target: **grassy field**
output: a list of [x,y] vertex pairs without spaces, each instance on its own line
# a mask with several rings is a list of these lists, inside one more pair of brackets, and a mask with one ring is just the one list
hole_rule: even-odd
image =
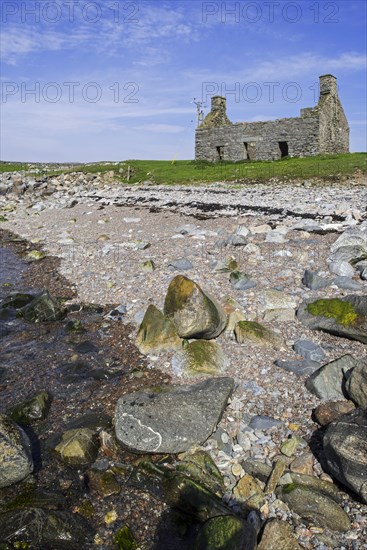
[[[353,153],[349,154],[330,155],[302,158],[287,158],[275,161],[244,161],[236,163],[222,162],[214,164],[197,161],[168,161],[130,160],[118,162],[104,162],[62,166],[49,164],[47,171],[44,164],[44,174],[55,174],[76,171],[91,173],[114,171],[115,178],[126,184],[138,183],[149,180],[157,184],[196,184],[220,181],[231,181],[240,183],[245,180],[254,181],[264,181],[276,177],[284,180],[316,177],[331,180],[343,175],[350,175],[358,170],[367,173],[367,153]],[[30,174],[34,173],[34,164],[1,162],[0,167],[0,172],[16,171],[23,170]],[[42,165],[36,165],[40,169],[43,174]],[[130,176],[129,181],[127,175],[129,166]]]

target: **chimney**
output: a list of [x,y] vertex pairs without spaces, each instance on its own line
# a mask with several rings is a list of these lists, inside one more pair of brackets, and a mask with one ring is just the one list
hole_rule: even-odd
[[336,77],[330,74],[326,74],[319,77],[320,85],[320,96],[323,95],[328,94],[337,95],[337,81]]

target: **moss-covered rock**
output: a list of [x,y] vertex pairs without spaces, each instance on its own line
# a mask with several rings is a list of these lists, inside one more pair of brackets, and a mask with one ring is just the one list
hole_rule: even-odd
[[305,303],[300,306],[297,312],[297,318],[303,323],[310,328],[327,332],[336,335],[359,341],[363,343],[367,344],[367,296],[351,295],[342,298],[322,299],[309,303]]
[[148,307],[138,331],[135,343],[141,353],[145,354],[158,351],[176,349],[182,347],[182,340],[178,335],[175,326],[169,318],[164,315],[158,308],[151,304]]
[[346,326],[353,324],[358,319],[358,315],[351,303],[342,300],[337,298],[331,299],[321,299],[307,305],[307,311],[315,316],[320,316],[334,319],[339,324]]
[[265,496],[258,482],[254,477],[249,474],[245,474],[243,477],[242,476],[233,490],[233,496],[235,500],[246,505],[247,508],[255,509],[259,510],[265,500]]
[[331,498],[313,488],[305,487],[294,482],[279,488],[276,492],[278,498],[285,502],[289,507],[308,523],[321,527],[328,528],[335,531],[344,532],[348,531],[351,527],[350,521],[345,511]]
[[27,321],[36,322],[48,322],[60,320],[65,316],[66,312],[58,300],[49,294],[47,290],[39,294],[29,303],[26,306],[19,310],[19,314],[24,317]]
[[138,548],[138,544],[136,542],[130,529],[126,524],[117,531],[115,535],[114,540],[117,550],[135,550]]
[[224,482],[221,474],[213,460],[207,452],[199,451],[192,453],[189,451],[183,455],[185,456],[180,455],[180,461],[176,465],[176,470],[194,479],[218,496],[223,496],[224,490]]
[[164,305],[164,312],[175,324],[178,335],[183,338],[200,338],[209,339],[217,337],[225,328],[227,320],[224,310],[216,301],[205,293],[197,283],[182,275],[177,275],[171,282],[168,288]]
[[25,293],[19,293],[15,292],[10,294],[0,302],[0,309],[9,308],[19,309],[22,308],[28,304],[33,300],[35,296],[31,294]]
[[9,416],[17,423],[27,425],[32,423],[32,422],[46,418],[51,406],[52,396],[46,391],[41,391],[13,408],[8,412]]
[[274,344],[274,337],[272,332],[264,326],[258,322],[250,321],[243,320],[238,322],[235,326],[234,332],[238,343],[243,343],[248,340],[254,343],[258,343],[264,345],[270,345]]
[[256,547],[256,533],[251,524],[236,517],[228,516],[221,516],[210,519],[204,524],[198,534],[194,544],[194,550],[254,550]]
[[176,353],[172,360],[172,366],[177,375],[184,376],[216,375],[224,371],[227,364],[227,361],[219,345],[215,342],[204,340],[197,340],[189,343]]
[[7,487],[24,479],[33,471],[33,463],[31,455],[31,448],[29,440],[25,432],[8,417],[5,415],[0,415],[0,488]]
[[98,451],[98,439],[95,432],[87,428],[80,428],[66,431],[62,436],[61,442],[55,447],[55,451],[61,460],[72,466],[82,466],[90,464],[95,461]]

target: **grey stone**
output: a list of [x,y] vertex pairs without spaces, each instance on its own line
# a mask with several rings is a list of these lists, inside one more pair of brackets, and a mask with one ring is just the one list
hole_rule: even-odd
[[367,251],[367,233],[366,228],[360,227],[358,228],[350,228],[343,232],[333,244],[331,247],[331,252],[334,253],[339,249],[343,247],[352,247],[357,246],[363,248]]
[[356,409],[356,410],[346,414],[336,421],[329,424],[323,439],[324,452],[326,460],[327,472],[332,475],[345,486],[351,489],[367,504],[367,409]]
[[230,275],[230,282],[232,287],[237,290],[247,290],[251,288],[253,288],[257,286],[256,282],[250,279],[250,276],[243,272],[237,271],[233,271]]
[[305,270],[302,280],[302,283],[308,288],[312,290],[317,290],[325,288],[331,284],[331,281],[309,270]]
[[360,276],[362,280],[367,281],[367,267],[362,270],[364,271],[361,271],[361,275]]
[[356,291],[357,291],[361,290],[361,286],[359,282],[354,280],[349,277],[341,276],[339,276],[334,279],[333,280],[333,284],[334,284],[340,288],[347,290]]
[[325,358],[325,353],[321,347],[313,342],[309,340],[300,339],[296,341],[293,346],[294,351],[298,354],[311,361],[320,362]]
[[253,416],[249,424],[249,427],[255,430],[257,429],[260,430],[267,430],[284,424],[284,422],[278,419],[277,419],[264,415]]
[[289,372],[293,372],[296,376],[304,376],[308,375],[308,376],[316,371],[320,368],[320,363],[306,359],[301,360],[277,360],[273,363],[278,367]]
[[193,265],[191,261],[185,258],[181,258],[179,259],[173,260],[169,262],[168,266],[176,270],[188,270],[193,268]]
[[270,289],[263,292],[262,301],[266,309],[282,309],[295,308],[298,303],[297,297],[292,296],[283,292],[279,290],[274,289]]
[[366,247],[355,245],[353,246],[343,246],[337,249],[330,257],[330,262],[340,262],[342,261],[350,263],[353,265],[359,261],[361,261],[367,258],[367,244]]
[[345,383],[345,389],[350,399],[352,399],[359,407],[367,408],[367,359],[361,359],[355,367],[351,370],[350,374]]
[[[297,319],[310,328],[327,332],[335,335],[344,337],[367,344],[367,295],[349,295],[342,298],[319,300],[312,303],[304,303],[297,309]],[[331,308],[330,312],[325,315],[313,315],[308,309],[314,305],[323,304],[324,309]],[[342,302],[346,302],[350,304],[346,314],[339,310],[344,307]]]
[[307,379],[305,384],[308,390],[322,400],[339,400],[345,397],[344,387],[345,379],[345,373],[349,370],[353,368],[358,364],[356,359],[348,354],[324,365],[316,371]]
[[344,261],[335,261],[337,262],[332,262],[329,264],[329,268],[330,272],[335,274],[339,276],[349,277],[353,277],[354,273],[354,269],[353,268],[348,262]]
[[5,415],[0,415],[0,488],[6,487],[25,479],[33,470],[33,463],[31,455],[31,451],[30,442],[26,433],[9,418]]
[[228,244],[232,245],[233,246],[245,246],[248,242],[248,241],[245,236],[236,234],[237,235],[233,235],[228,238]]
[[203,443],[213,432],[222,415],[233,389],[234,382],[232,378],[212,378],[195,385],[168,386],[144,390],[121,397],[117,403],[115,415],[115,427],[117,440],[126,448],[135,452],[148,453],[179,453],[188,450],[192,445]]

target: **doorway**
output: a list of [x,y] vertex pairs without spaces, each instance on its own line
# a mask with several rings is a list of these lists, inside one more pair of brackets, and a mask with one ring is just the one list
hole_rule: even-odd
[[285,141],[282,141],[278,142],[278,143],[280,151],[280,157],[283,158],[288,156],[288,143]]

